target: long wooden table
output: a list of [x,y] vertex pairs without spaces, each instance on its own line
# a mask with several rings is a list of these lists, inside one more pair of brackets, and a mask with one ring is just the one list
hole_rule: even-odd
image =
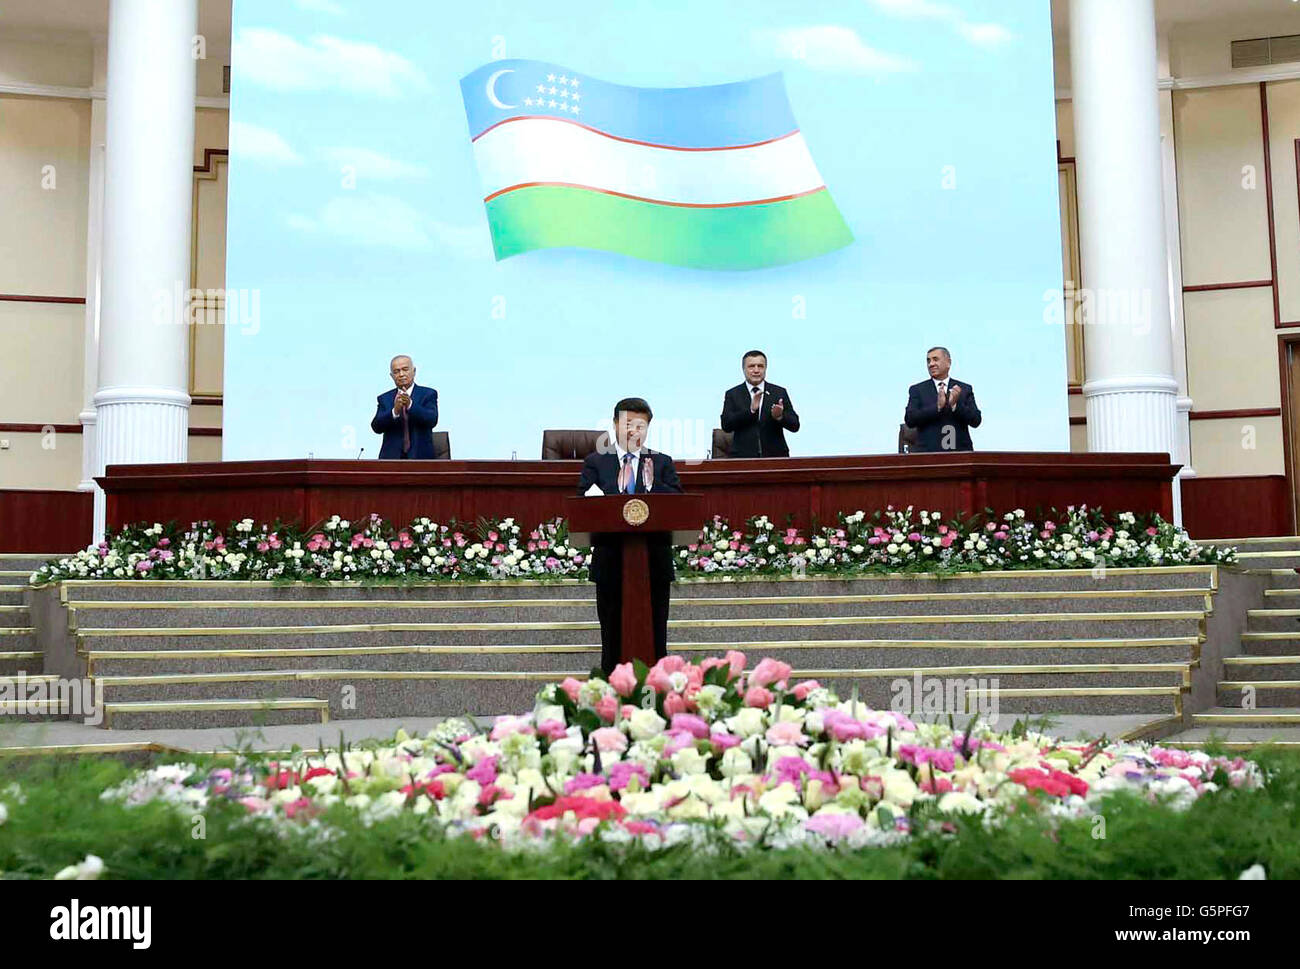
[[[912,506],[941,512],[945,517],[1024,509],[1028,512],[1085,504],[1120,511],[1172,513],[1171,482],[1178,469],[1165,454],[980,452],[935,454],[845,456],[778,459],[683,461],[677,465],[685,490],[704,494],[708,516],[721,515],[740,526],[750,515],[766,514],[777,524],[833,523],[838,512]],[[563,499],[575,494],[581,465],[576,461],[404,461],[296,459],[292,460],[110,466],[98,481],[107,494],[107,525],[148,522],[213,520],[221,524],[247,517],[312,525],[335,514],[355,520],[374,512],[401,525],[422,515],[438,522],[472,522],[481,517],[512,517],[526,527],[563,515]]]

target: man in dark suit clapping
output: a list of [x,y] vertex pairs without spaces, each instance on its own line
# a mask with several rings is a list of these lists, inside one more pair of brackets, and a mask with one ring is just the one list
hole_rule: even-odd
[[789,449],[784,436],[784,431],[797,432],[801,425],[785,388],[766,382],[767,357],[761,350],[751,350],[741,359],[745,382],[726,391],[721,419],[722,430],[733,434],[731,458],[789,457]]
[[395,385],[394,389],[380,395],[377,400],[377,411],[371,425],[373,432],[384,435],[378,458],[383,459],[431,459],[435,458],[432,430],[438,423],[438,394],[434,388],[415,386],[416,369],[410,357],[402,355],[393,358],[390,364],[390,373]]
[[[613,450],[606,447],[585,458],[578,487],[578,495],[595,494],[593,488],[604,494],[681,493],[682,488],[671,456],[649,450],[644,444],[653,415],[647,402],[640,398],[626,398],[615,405],[614,420],[616,444]],[[608,676],[617,663],[620,652],[622,608],[622,570],[621,547],[617,540],[595,536],[589,569],[591,580],[596,583],[597,610],[601,628],[602,668]],[[651,603],[656,659],[667,656],[667,628],[670,586],[675,577],[670,534],[651,538],[649,549]]]
[[982,419],[971,385],[950,379],[952,357],[945,347],[935,347],[927,352],[927,367],[931,378],[910,387],[904,422],[918,432],[917,451],[931,452],[950,451],[973,451],[973,443],[968,429],[980,427]]

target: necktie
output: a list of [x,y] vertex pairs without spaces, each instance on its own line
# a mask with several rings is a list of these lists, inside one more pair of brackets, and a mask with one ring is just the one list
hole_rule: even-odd
[[753,395],[753,399],[758,400],[760,405],[757,412],[759,421],[761,422],[763,417],[761,402],[761,397],[762,391],[760,387],[755,386],[752,390]]
[[946,381],[941,381],[939,385],[938,392],[939,396],[941,399],[945,397],[947,386]]
[[407,409],[403,409],[402,414],[403,436],[403,454],[409,453],[411,444],[410,437],[409,417]]
[[634,468],[632,464],[633,457],[631,453],[626,453],[623,459],[623,467],[620,474],[621,482],[621,491],[628,494],[635,492],[635,477]]

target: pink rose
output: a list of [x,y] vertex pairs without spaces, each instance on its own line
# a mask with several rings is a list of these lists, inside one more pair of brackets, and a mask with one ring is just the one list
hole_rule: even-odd
[[537,729],[538,734],[550,740],[556,740],[566,736],[566,728],[564,723],[558,720],[551,719],[538,724]]
[[774,725],[768,729],[765,736],[769,744],[776,746],[801,746],[809,742],[809,738],[803,734],[800,724],[792,722],[781,722]]
[[639,708],[634,705],[630,704],[624,704],[621,709],[621,713],[622,719],[630,719],[637,710]]
[[709,725],[700,717],[685,713],[679,713],[672,716],[670,729],[675,731],[680,730],[686,730],[698,739],[706,739],[709,735]]
[[796,684],[793,691],[797,700],[801,701],[805,700],[811,691],[820,688],[819,682],[815,680],[807,680]]
[[591,733],[591,738],[599,750],[603,753],[615,752],[620,753],[627,749],[628,743],[626,735],[619,729],[613,727],[599,728]]
[[608,695],[601,698],[594,707],[602,721],[612,723],[618,710],[618,698],[613,695]]
[[793,668],[788,664],[771,658],[765,658],[759,662],[749,679],[750,686],[764,687],[774,684],[780,684],[787,680]]
[[722,751],[733,747],[738,746],[742,743],[741,738],[729,733],[722,732],[711,734],[709,738],[717,750]]
[[771,705],[774,701],[774,696],[770,691],[762,687],[755,686],[750,688],[744,695],[744,701],[746,706],[763,709]]
[[577,702],[581,685],[579,681],[572,677],[567,677],[561,682],[560,686],[573,702]]
[[685,698],[680,693],[670,693],[665,697],[664,704],[664,711],[671,719],[677,715],[687,713],[690,708]]
[[632,694],[636,687],[636,677],[632,663],[624,663],[616,666],[610,675],[608,681],[611,687],[616,691],[619,696],[626,698]]

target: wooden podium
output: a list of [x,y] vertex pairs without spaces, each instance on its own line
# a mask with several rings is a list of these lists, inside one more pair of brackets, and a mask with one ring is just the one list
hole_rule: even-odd
[[624,663],[639,659],[651,667],[655,662],[650,593],[649,538],[671,532],[675,543],[686,544],[695,541],[706,522],[705,499],[701,494],[638,494],[567,498],[565,502],[565,516],[569,522],[571,544],[584,545],[582,535],[616,538],[621,546],[622,568],[621,632],[619,662]]

